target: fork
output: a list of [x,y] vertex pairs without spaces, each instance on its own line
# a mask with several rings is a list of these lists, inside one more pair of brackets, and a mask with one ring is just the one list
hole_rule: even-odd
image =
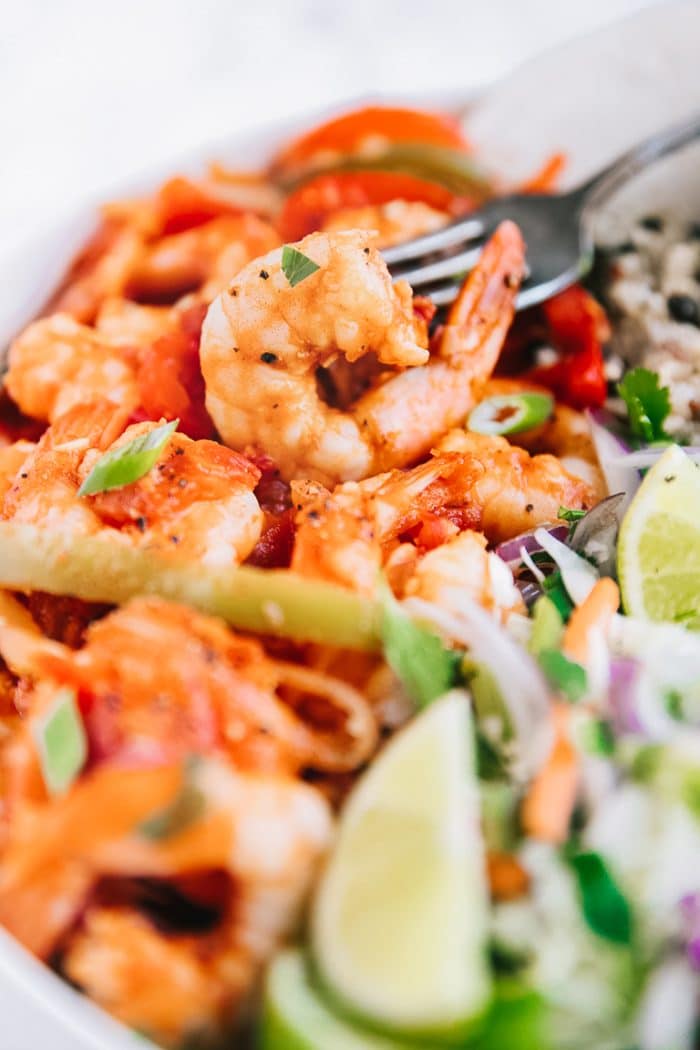
[[655,161],[700,137],[700,113],[655,135],[630,150],[575,189],[565,194],[514,194],[494,199],[478,210],[431,233],[383,250],[383,256],[394,280],[407,280],[415,292],[429,296],[438,307],[452,303],[466,274],[476,264],[484,243],[502,220],[511,219],[520,227],[527,246],[527,274],[517,301],[518,310],[543,302],[587,274],[593,264],[594,246],[590,217],[602,203],[625,183]]

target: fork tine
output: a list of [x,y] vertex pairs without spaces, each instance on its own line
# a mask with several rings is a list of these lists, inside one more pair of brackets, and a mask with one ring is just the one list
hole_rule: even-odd
[[431,263],[417,266],[413,269],[408,269],[400,271],[392,271],[393,280],[407,280],[413,289],[418,289],[427,284],[431,284],[444,278],[454,278],[470,270],[476,265],[482,250],[483,244],[479,245],[460,253],[443,258]]
[[383,250],[382,254],[387,264],[391,266],[401,263],[410,263],[429,253],[443,251],[479,237],[484,234],[484,224],[476,217],[469,218],[453,223],[434,232]]

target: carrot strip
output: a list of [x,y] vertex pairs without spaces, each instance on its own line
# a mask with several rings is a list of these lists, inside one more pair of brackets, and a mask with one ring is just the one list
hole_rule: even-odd
[[585,601],[572,612],[563,638],[563,649],[567,656],[585,665],[589,655],[589,646],[590,631],[596,627],[605,632],[618,608],[620,601],[619,589],[615,581],[608,577],[603,577],[597,581]]
[[579,786],[579,767],[577,754],[568,737],[567,728],[570,711],[569,707],[562,704],[555,706],[553,712],[555,737],[552,749],[545,763],[533,780],[521,807],[521,824],[526,834],[540,840],[558,844],[566,841]]
[[527,193],[550,193],[556,189],[561,175],[567,163],[567,155],[562,152],[557,152],[547,159],[542,168],[533,175],[520,186],[520,192]]
[[527,892],[530,880],[528,873],[522,866],[515,857],[510,854],[501,852],[489,852],[487,858],[487,873],[492,899],[499,901],[512,900],[521,897]]

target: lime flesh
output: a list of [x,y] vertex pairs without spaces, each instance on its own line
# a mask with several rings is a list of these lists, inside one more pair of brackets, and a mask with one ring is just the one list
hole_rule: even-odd
[[618,572],[624,608],[627,614],[650,620],[678,622],[700,630],[700,468],[677,446],[671,446],[649,471],[625,514],[620,531],[618,550]]
[[466,1032],[487,1007],[491,989],[485,951],[487,906],[470,706],[466,693],[455,690],[437,701],[394,737],[351,795],[343,813],[337,843],[319,887],[312,913],[312,947],[315,965],[325,988],[344,1010],[383,1031],[449,1040]]

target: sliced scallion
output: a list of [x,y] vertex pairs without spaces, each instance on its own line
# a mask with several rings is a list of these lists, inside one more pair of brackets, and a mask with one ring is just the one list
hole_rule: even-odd
[[484,399],[471,411],[467,425],[469,430],[479,433],[493,435],[504,435],[513,434],[528,430],[545,422],[552,415],[554,400],[550,395],[535,392],[507,395],[499,395]]
[[38,749],[42,775],[48,791],[54,795],[66,792],[85,765],[88,750],[86,734],[78,707],[74,690],[67,687],[59,689],[49,708],[33,725],[33,734]]
[[85,496],[123,487],[136,481],[147,474],[155,464],[171,436],[177,428],[179,419],[161,425],[106,453],[100,458],[83,482],[78,492],[78,496]]

